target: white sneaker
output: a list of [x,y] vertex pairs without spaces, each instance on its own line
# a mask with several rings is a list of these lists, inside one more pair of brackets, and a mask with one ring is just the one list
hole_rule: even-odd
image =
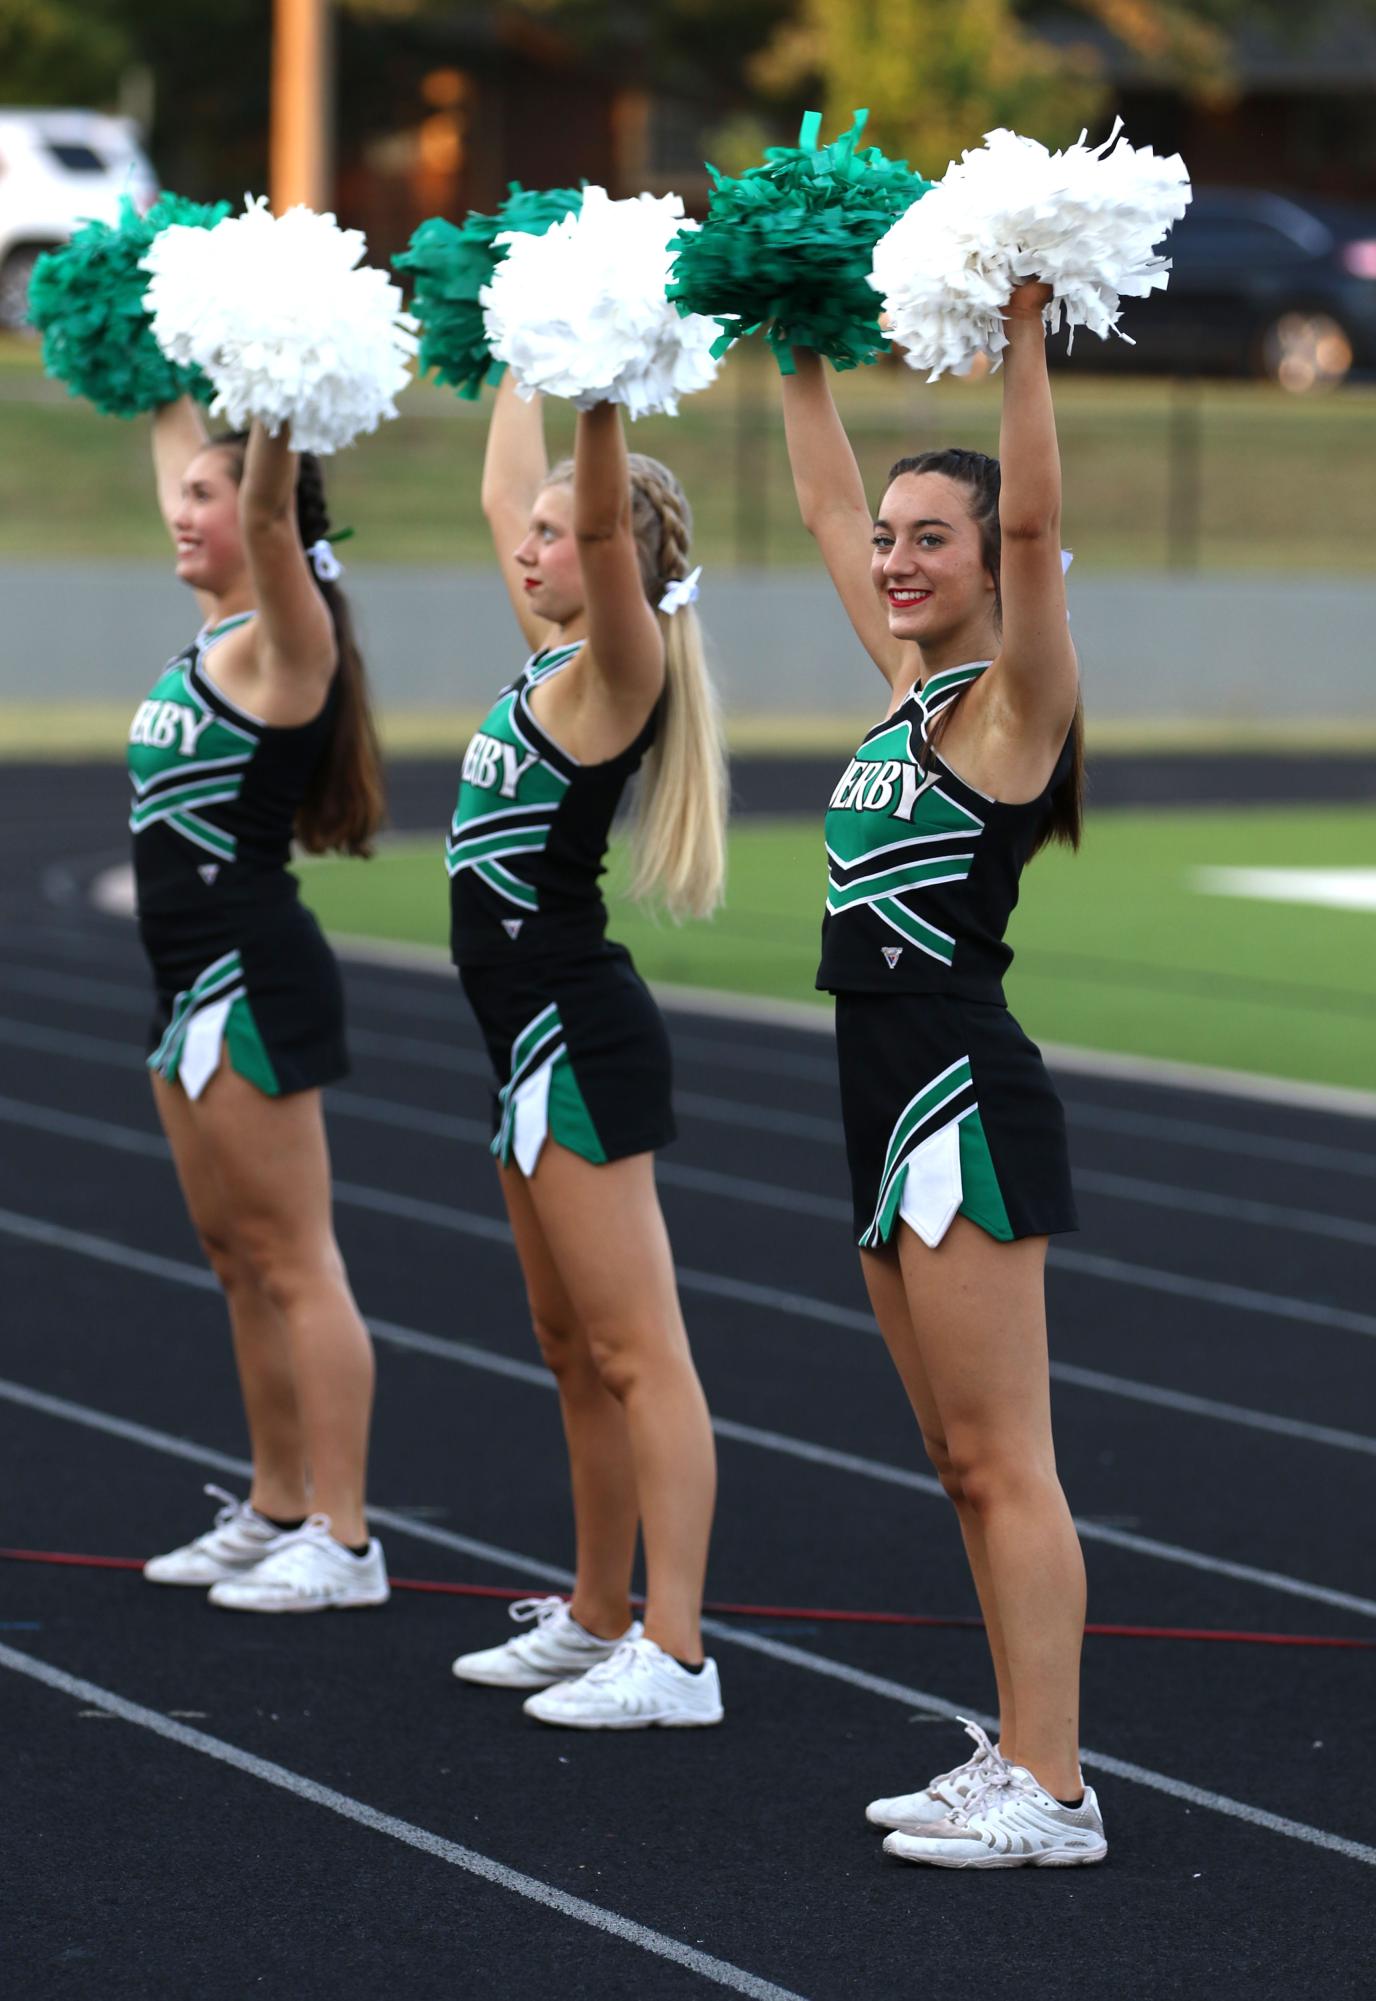
[[156,1584],[205,1587],[240,1576],[259,1563],[284,1532],[256,1512],[246,1501],[242,1501],[211,1483],[203,1491],[222,1502],[213,1527],[193,1541],[146,1562],[143,1577]]
[[577,1678],[610,1657],[623,1642],[640,1639],[642,1627],[635,1621],[619,1639],[605,1640],[591,1633],[574,1620],[564,1599],[553,1596],[521,1599],[510,1605],[510,1617],[519,1623],[534,1622],[533,1629],[495,1647],[462,1655],[453,1660],[451,1672],[461,1680],[482,1685],[530,1690],[545,1689],[558,1682]]
[[866,1809],[866,1818],[873,1826],[917,1834],[945,1819],[965,1804],[988,1770],[1003,1763],[1001,1755],[980,1726],[963,1718],[958,1718],[977,1747],[973,1756],[955,1768],[932,1779],[924,1790],[873,1800]]
[[389,1599],[390,1589],[381,1544],[373,1538],[361,1558],[331,1538],[329,1517],[313,1514],[300,1530],[279,1537],[274,1547],[245,1575],[216,1584],[209,1593],[210,1603],[222,1609],[270,1613],[301,1613],[382,1605]]
[[1067,1808],[1044,1790],[1026,1768],[1004,1764],[990,1773],[965,1804],[944,1821],[919,1834],[891,1832],[884,1841],[884,1852],[908,1861],[950,1868],[1062,1867],[1102,1863],[1108,1851],[1096,1795],[1087,1787],[1080,1805]]
[[716,1663],[708,1658],[698,1672],[691,1673],[644,1635],[621,1642],[610,1657],[574,1681],[565,1681],[527,1699],[523,1706],[526,1714],[544,1723],[582,1729],[635,1729],[649,1727],[692,1727],[719,1724],[724,1716]]

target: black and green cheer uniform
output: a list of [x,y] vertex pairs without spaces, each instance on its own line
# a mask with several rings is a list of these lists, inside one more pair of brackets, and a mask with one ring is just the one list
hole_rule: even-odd
[[1002,1241],[1076,1229],[1063,1110],[1038,1051],[1008,1011],[1001,983],[1013,955],[1004,938],[1024,866],[1046,824],[1054,791],[1071,769],[1069,740],[1045,791],[1029,804],[1000,804],[960,779],[928,742],[931,725],[990,664],[980,661],[935,674],[864,738],[832,796],[825,823],[829,881],[818,986],[837,995],[837,1047],[857,1239],[869,1249],[890,1241],[901,1217],[930,1245],[938,1244],[959,1212]]
[[658,1010],[625,949],[605,938],[606,911],[600,888],[611,824],[624,790],[654,740],[657,713],[619,756],[591,766],[578,763],[543,731],[530,711],[530,690],[568,666],[581,647],[577,643],[535,654],[498,700],[467,747],[445,856],[451,883],[451,949],[497,1074],[492,1152],[532,1174],[546,1136],[596,1164],[655,1149],[674,1138],[669,1044]]
[[294,729],[268,726],[233,704],[212,682],[205,663],[215,644],[253,614],[247,613],[205,630],[166,667],[132,721],[126,755],[133,793],[130,816],[140,932],[154,975],[156,1006],[150,1033],[149,1066],[197,1098],[226,1051],[232,1067],[270,1096],[317,1087],[347,1074],[342,987],[337,966],[288,869],[294,818],[330,734],[335,692],[315,719]]

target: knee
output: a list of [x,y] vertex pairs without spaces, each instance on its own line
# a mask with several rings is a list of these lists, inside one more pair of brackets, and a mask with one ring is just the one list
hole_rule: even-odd
[[624,1322],[611,1319],[590,1324],[587,1331],[589,1352],[602,1385],[617,1400],[624,1403],[633,1392],[642,1376],[644,1359]]
[[943,1476],[943,1485],[957,1504],[982,1520],[1005,1506],[1025,1507],[1042,1483],[1043,1470],[1029,1453],[1008,1448],[988,1439],[972,1438],[954,1442],[948,1450],[949,1482]]
[[923,1435],[924,1448],[945,1494],[955,1505],[960,1506],[965,1498],[962,1476],[954,1461],[944,1434],[934,1434],[924,1430]]
[[305,1297],[319,1291],[321,1287],[343,1282],[343,1265],[335,1245],[304,1245],[273,1224],[248,1226],[235,1237],[237,1259],[247,1279],[264,1292],[279,1312],[290,1313]]
[[591,1363],[585,1342],[575,1324],[559,1316],[544,1312],[532,1302],[531,1309],[532,1327],[544,1365],[560,1383],[570,1382],[590,1369]]
[[228,1297],[256,1286],[257,1282],[251,1263],[226,1232],[215,1228],[197,1227],[201,1250],[221,1288]]

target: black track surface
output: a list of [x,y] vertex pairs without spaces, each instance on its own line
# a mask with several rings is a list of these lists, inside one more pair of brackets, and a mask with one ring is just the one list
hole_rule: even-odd
[[[510,1697],[455,1685],[448,1659],[503,1635],[500,1604],[398,1593],[384,1612],[279,1621],[214,1614],[196,1593],[152,1590],[133,1574],[0,1564],[1,1645],[814,2001],[886,1997],[1367,1995],[1376,1821],[1367,1730],[1376,1654],[1114,1638],[1086,1643],[1085,1741],[1140,1775],[1094,1769],[1112,1846],[1102,1870],[959,1875],[885,1861],[862,1805],[956,1761],[965,1742],[936,1703],[987,1709],[993,1697],[978,1633],[752,1620],[713,1635],[729,1716],[719,1731],[590,1736],[541,1730]],[[1078,1076],[1064,1078],[1085,1219],[1050,1280],[1063,1479],[1083,1525],[1096,1620],[1376,1637],[1373,1539],[1376,1142],[1358,1118]],[[207,1525],[201,1479],[241,1486],[213,1456],[244,1453],[222,1309],[199,1269],[140,1071],[146,981],[131,926],[91,912],[84,884],[118,850],[110,773],[5,773],[0,998],[0,1437],[7,1546],[145,1556]],[[0,1655],[6,1986],[19,1996],[655,1997],[728,1991],[688,1969],[20,1673]],[[695,1349],[724,1436],[711,1594],[756,1603],[968,1613],[973,1605],[945,1503],[884,1476],[925,1471],[888,1361],[865,1323],[848,1233],[829,1044],[820,1034],[675,1015],[682,1136],[661,1174]],[[535,1360],[482,1137],[487,1088],[475,1033],[446,978],[354,966],[348,977],[357,1073],[330,1100],[341,1238],[359,1298],[382,1338],[373,1486],[394,1574],[539,1588],[570,1558],[557,1406],[538,1378],[473,1365]],[[1225,1810],[1230,1802],[1317,1832],[1317,1840]],[[1144,1400],[1134,1385],[1202,1400],[1188,1412]],[[854,1457],[843,1466],[798,1456],[798,1441]],[[15,1386],[66,1401],[62,1412],[17,1402]],[[777,1298],[783,1292],[835,1310],[830,1322]],[[421,1353],[405,1329],[452,1345]]]

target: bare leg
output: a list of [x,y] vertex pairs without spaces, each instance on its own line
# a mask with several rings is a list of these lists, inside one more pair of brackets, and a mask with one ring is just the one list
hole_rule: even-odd
[[365,1541],[364,1496],[367,1447],[374,1382],[373,1348],[352,1297],[332,1230],[329,1161],[318,1090],[270,1099],[223,1063],[191,1111],[223,1194],[232,1248],[251,1272],[284,1326],[313,1507],[329,1516],[335,1539],[354,1546]]
[[280,1521],[304,1518],[310,1507],[308,1477],[286,1325],[246,1261],[233,1250],[225,1195],[196,1122],[195,1108],[180,1088],[155,1075],[152,1080],[156,1108],[170,1144],[184,1198],[203,1251],[223,1289],[231,1323],[235,1359],[248,1429],[253,1470],[249,1501],[260,1513]]
[[595,1167],[551,1140],[543,1149],[528,1191],[551,1255],[603,1383],[625,1412],[648,1571],[645,1633],[668,1653],[691,1665],[702,1659],[700,1616],[716,1487],[715,1448],[706,1402],[694,1367],[678,1302],[669,1243],[654,1185],[653,1155],[646,1154]]
[[1083,1557],[1056,1470],[1052,1440],[1044,1298],[1045,1238],[1000,1244],[963,1217],[957,1217],[939,1249],[928,1249],[905,1224],[900,1231],[899,1255],[912,1325],[943,1433],[952,1474],[982,1534],[988,1583],[994,1598],[1013,1710],[1012,1736],[1004,1736],[1005,1756],[1028,1767],[1054,1797],[1078,1796],[1078,1681],[1085,1608]]
[[1017,1732],[1012,1689],[981,1519],[967,1501],[951,1462],[942,1426],[914,1332],[896,1249],[887,1246],[882,1252],[861,1251],[861,1266],[873,1310],[918,1421],[925,1449],[955,1509],[985,1625],[997,1685],[1001,1743],[1013,1744]]
[[634,1466],[625,1409],[603,1382],[541,1229],[525,1178],[516,1168],[498,1170],[523,1272],[534,1328],[543,1358],[556,1379],[569,1457],[576,1541],[575,1587],[570,1610],[583,1629],[607,1640],[621,1636],[632,1620],[629,1597],[638,1528],[638,1509]]

